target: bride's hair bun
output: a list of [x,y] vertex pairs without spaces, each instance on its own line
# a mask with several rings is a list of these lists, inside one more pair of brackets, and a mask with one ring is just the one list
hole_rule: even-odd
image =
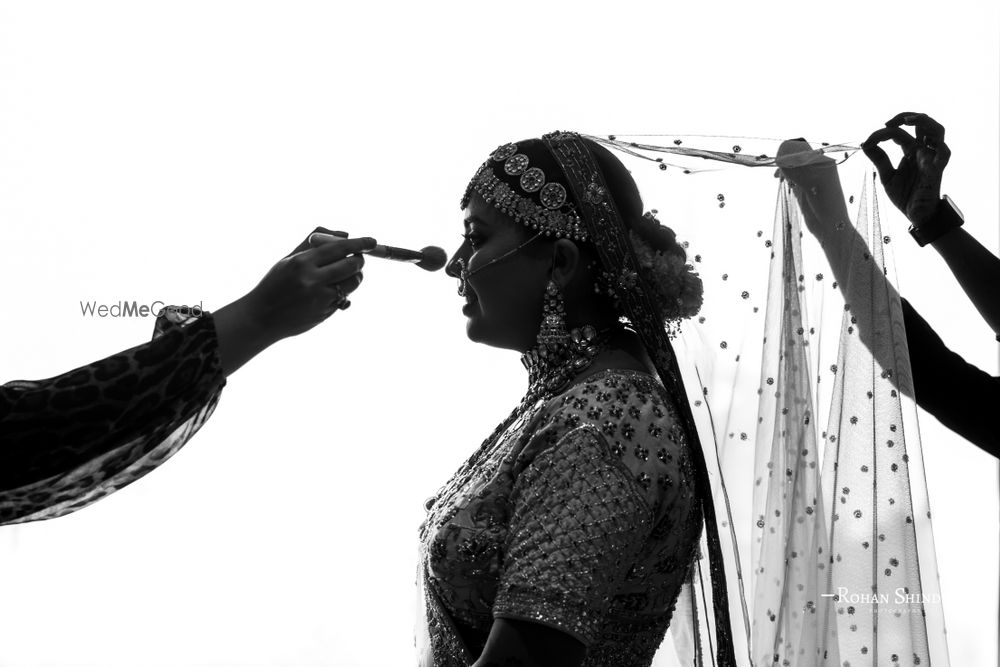
[[[679,320],[694,316],[699,312],[703,299],[703,284],[693,266],[687,263],[687,254],[671,229],[660,224],[653,211],[644,214],[642,199],[635,181],[622,162],[603,146],[589,139],[585,139],[601,170],[616,206],[629,230],[629,237],[639,261],[642,279],[650,286],[655,305],[666,327],[674,331]],[[600,283],[595,291],[608,294],[614,298],[615,287]]]
[[654,290],[654,298],[665,323],[673,320],[690,318],[698,313],[703,302],[703,283],[692,265],[687,262],[687,252],[677,240],[674,231],[657,220],[655,211],[645,213],[641,218],[631,220],[629,234],[645,280]]

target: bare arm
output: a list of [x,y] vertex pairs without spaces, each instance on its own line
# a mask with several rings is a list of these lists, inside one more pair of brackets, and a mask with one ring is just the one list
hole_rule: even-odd
[[[846,305],[871,303],[874,293],[884,293],[892,300],[898,298],[898,292],[881,271],[871,269],[869,264],[872,260],[867,241],[858,232],[850,218],[835,161],[819,154],[809,159],[810,146],[803,140],[791,140],[783,143],[778,152],[779,164],[788,160],[794,163],[802,163],[806,158],[811,160],[799,166],[783,166],[780,173],[790,183],[803,215],[806,226],[819,242],[829,263],[838,287],[842,292]],[[879,331],[871,308],[851,308],[854,327],[863,344],[875,355],[878,362],[884,369],[896,366],[888,348],[872,344]],[[890,380],[896,388],[913,398],[909,382],[900,382],[898,373]]]
[[966,294],[983,318],[996,334],[1000,337],[1000,260],[961,227],[947,233],[931,243],[945,261]]

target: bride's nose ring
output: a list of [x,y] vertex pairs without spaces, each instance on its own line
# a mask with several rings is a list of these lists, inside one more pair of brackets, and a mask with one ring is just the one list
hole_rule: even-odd
[[456,264],[460,267],[459,272],[459,281],[458,292],[459,296],[465,297],[468,290],[468,272],[464,258],[456,258]]

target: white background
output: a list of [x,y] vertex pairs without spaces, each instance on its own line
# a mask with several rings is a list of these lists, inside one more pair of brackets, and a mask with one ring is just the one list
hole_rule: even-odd
[[[967,230],[992,249],[997,248],[998,10],[994,2],[841,3],[825,12],[805,3],[606,3],[6,2],[0,5],[0,332],[0,380],[48,377],[144,341],[151,331],[151,320],[83,318],[79,301],[195,303],[214,310],[246,292],[317,224],[396,245],[457,247],[462,222],[457,203],[472,172],[497,144],[558,129],[606,133],[716,134],[858,142],[898,111],[927,111],[945,124],[954,154],[943,188],[964,209]],[[371,259],[352,308],[311,333],[279,344],[232,377],[214,419],[166,466],[98,505],[60,520],[0,529],[0,666],[411,665],[416,532],[427,498],[519,399],[525,379],[515,354],[468,343],[453,279]],[[924,417],[922,424],[952,665],[996,665],[998,530],[996,461]],[[908,242],[903,221],[890,217],[902,291],[954,349],[982,368],[996,370],[994,338],[933,252]]]

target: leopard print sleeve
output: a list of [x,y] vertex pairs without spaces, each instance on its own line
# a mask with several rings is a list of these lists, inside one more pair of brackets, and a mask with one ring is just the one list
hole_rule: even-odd
[[54,518],[76,511],[129,484],[159,466],[189,440],[213,412],[225,382],[219,358],[215,326],[211,315],[185,316],[169,308],[157,320],[152,341],[56,377],[39,381],[16,381],[0,386],[0,525]]

